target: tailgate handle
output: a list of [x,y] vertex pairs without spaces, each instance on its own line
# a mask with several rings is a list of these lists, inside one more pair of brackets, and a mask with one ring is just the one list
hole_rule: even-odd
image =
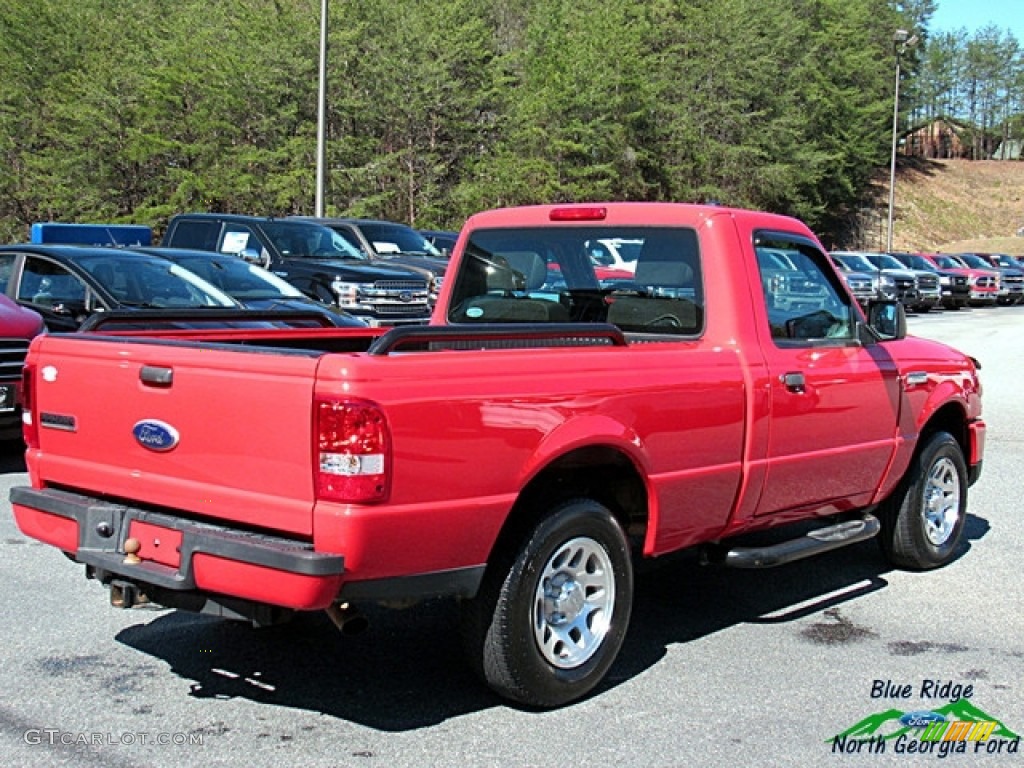
[[142,383],[154,386],[163,387],[168,387],[172,385],[173,381],[173,370],[167,367],[157,366],[145,365],[141,368],[140,375],[140,379]]

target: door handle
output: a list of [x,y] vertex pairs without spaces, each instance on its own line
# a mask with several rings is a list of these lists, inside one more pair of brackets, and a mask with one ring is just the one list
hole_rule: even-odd
[[780,381],[789,391],[802,394],[805,390],[805,380],[804,375],[800,372],[788,372],[780,376]]
[[147,365],[143,365],[139,375],[140,381],[144,384],[156,387],[170,387],[173,383],[173,370],[168,367]]

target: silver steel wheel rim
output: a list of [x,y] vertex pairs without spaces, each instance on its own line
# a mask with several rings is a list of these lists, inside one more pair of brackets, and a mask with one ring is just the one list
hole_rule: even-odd
[[547,662],[560,669],[571,669],[582,665],[597,652],[608,632],[615,602],[615,578],[610,557],[599,543],[587,537],[577,537],[559,546],[544,566],[537,585],[531,616],[535,640],[541,654]]
[[960,480],[954,463],[949,458],[942,458],[933,464],[928,474],[924,488],[923,511],[926,537],[934,546],[942,546],[949,540],[959,520],[961,495]]

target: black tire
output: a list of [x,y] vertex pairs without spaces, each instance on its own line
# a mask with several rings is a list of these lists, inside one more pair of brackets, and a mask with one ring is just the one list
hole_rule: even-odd
[[487,684],[501,696],[532,707],[557,707],[586,695],[603,679],[622,646],[629,622],[633,595],[633,572],[628,543],[624,531],[607,508],[590,499],[577,499],[558,506],[529,532],[519,547],[489,567],[478,597],[463,603],[463,634],[472,665]]
[[945,565],[955,556],[962,538],[966,515],[968,482],[966,465],[960,445],[947,432],[937,432],[927,437],[917,451],[903,480],[892,495],[879,507],[878,514],[881,523],[880,542],[884,554],[896,566],[913,570],[925,570]]

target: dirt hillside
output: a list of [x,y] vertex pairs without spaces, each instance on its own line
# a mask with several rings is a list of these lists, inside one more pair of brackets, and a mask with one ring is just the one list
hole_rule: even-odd
[[[894,248],[898,250],[915,250],[1001,252],[1024,256],[1024,237],[1016,234],[1024,225],[1024,161],[919,160],[909,161],[898,169],[895,195]],[[886,176],[880,208],[887,212],[888,180]]]

